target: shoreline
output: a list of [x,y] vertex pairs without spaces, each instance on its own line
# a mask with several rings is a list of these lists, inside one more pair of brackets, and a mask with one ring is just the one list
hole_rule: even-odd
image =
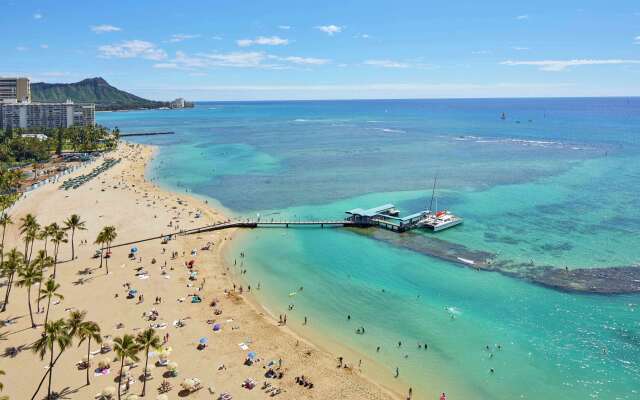
[[[348,355],[345,359],[354,360],[358,358],[366,360],[368,365],[373,365],[387,370],[387,368],[381,365],[367,355],[349,347],[328,339],[319,341],[308,337],[293,330],[286,326],[279,326],[275,313],[263,304],[251,293],[246,293],[241,296],[257,316],[274,326],[279,328],[284,334],[318,349],[335,359],[341,354]],[[145,179],[160,190],[186,196],[201,201],[207,201],[205,205],[207,210],[227,218],[230,211],[221,204],[217,199],[206,196],[194,194],[190,192],[179,192],[179,188],[154,182],[157,178],[152,175],[152,164],[158,156],[159,150],[158,146],[144,144],[138,145],[151,148],[152,152],[145,169]],[[246,285],[246,280],[231,271],[225,256],[233,250],[230,242],[242,234],[237,227],[225,231],[229,240],[222,242],[215,254],[218,264],[224,267],[228,273],[228,284],[233,285],[234,279],[243,281]],[[396,380],[397,384],[392,385],[393,381],[390,377],[385,380],[382,373],[374,374],[376,377],[371,377],[366,373],[361,374],[369,383],[385,392],[392,398],[405,398],[400,392],[401,387],[409,387],[400,380]],[[375,378],[382,378],[386,384],[376,382]],[[389,377],[393,371],[389,370]]]
[[[225,391],[240,399],[263,399],[270,396],[259,388],[265,382],[282,390],[278,399],[322,399],[329,398],[373,400],[400,399],[399,393],[352,369],[336,368],[337,363],[332,353],[284,328],[254,307],[246,296],[230,288],[234,278],[223,261],[223,254],[236,231],[212,232],[178,237],[164,245],[158,240],[137,244],[139,251],[133,259],[127,256],[128,248],[115,248],[108,262],[109,272],[99,266],[100,259],[92,258],[95,251],[94,238],[104,225],[114,225],[118,233],[117,244],[203,225],[224,217],[217,209],[188,193],[169,191],[146,179],[145,174],[154,154],[153,147],[122,142],[117,150],[103,157],[121,158],[122,162],[75,190],[61,191],[58,185],[47,185],[16,204],[11,213],[15,225],[8,226],[5,247],[22,249],[23,243],[18,232],[20,217],[33,212],[41,226],[62,221],[75,212],[86,222],[87,230],[75,232],[76,259],[71,260],[70,244],[61,245],[57,280],[64,298],[51,304],[49,321],[68,317],[71,310],[87,310],[87,319],[99,323],[102,337],[109,340],[124,334],[135,335],[152,325],[159,337],[170,333],[171,359],[179,364],[178,378],[167,378],[164,367],[156,367],[147,386],[147,398],[156,398],[158,385],[166,378],[176,388],[186,377],[198,377],[205,388],[188,396],[192,399],[212,398],[209,389],[215,392],[215,398]],[[30,398],[46,368],[48,359],[41,360],[27,347],[41,336],[45,304],[35,308],[37,286],[32,289],[33,318],[38,326],[32,330],[27,305],[27,288],[12,288],[8,309],[2,316],[2,333],[6,333],[5,349],[15,349],[15,355],[0,358],[0,369],[5,371],[3,394],[16,399]],[[111,373],[91,375],[91,385],[85,386],[85,372],[73,366],[87,354],[86,342],[78,347],[76,338],[73,345],[65,350],[54,370],[53,389],[64,392],[66,399],[89,399],[107,387],[118,386],[114,379],[119,372],[113,351],[91,357],[91,370],[103,359],[112,364]],[[282,360],[284,379],[265,379],[263,366],[269,360]],[[137,289],[149,302],[126,298],[126,283]],[[297,385],[293,377],[303,375],[314,383],[313,390]],[[251,366],[243,365],[248,350],[256,352],[260,360]],[[186,266],[190,258],[196,261],[197,279],[191,280]],[[240,384],[247,378],[256,379],[257,387],[252,390],[243,389]],[[152,323],[142,317],[151,310],[157,310],[160,320]],[[181,300],[195,292],[203,299],[198,305]],[[209,338],[210,348],[197,351],[198,337]],[[142,381],[136,378],[129,393],[140,394]],[[186,327],[172,327],[171,320],[184,320]],[[133,365],[135,378],[142,367],[139,361]],[[43,241],[36,241],[34,253],[43,248]],[[153,351],[148,364],[155,365],[157,354]],[[203,244],[213,242],[211,250],[204,250]],[[217,332],[212,330],[213,323],[222,326]],[[162,298],[161,303],[153,302],[154,295]],[[36,398],[46,395],[46,386]],[[209,305],[216,302],[217,314]],[[91,350],[99,349],[92,341]],[[168,394],[174,399],[175,389]]]

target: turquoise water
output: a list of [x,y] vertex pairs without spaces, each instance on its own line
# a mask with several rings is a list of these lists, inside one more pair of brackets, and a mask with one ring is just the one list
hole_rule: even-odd
[[[204,103],[192,110],[102,113],[98,122],[127,131],[173,130],[177,135],[135,139],[160,146],[160,155],[148,173],[170,187],[214,198],[238,216],[340,218],[345,210],[392,202],[405,212],[426,208],[434,175],[439,175],[438,203],[465,217],[464,225],[437,234],[438,239],[495,255],[496,260],[511,264],[578,268],[632,266],[639,264],[640,202],[639,99],[538,99],[534,100],[460,100],[241,103]],[[606,296],[562,293],[494,273],[478,272],[344,230],[332,229],[253,230],[240,236],[229,255],[230,264],[244,250],[247,282],[263,288],[254,295],[275,314],[284,313],[291,302],[296,309],[289,313],[291,327],[301,332],[320,332],[384,365],[390,380],[397,366],[403,383],[412,385],[419,398],[435,398],[444,390],[453,398],[498,399],[559,397],[565,399],[632,399],[640,397],[640,325],[637,308],[639,295]],[[364,336],[353,333],[358,326],[367,328]],[[287,295],[301,286],[305,289],[293,297]],[[428,343],[428,350],[418,349],[417,343]],[[309,316],[309,326],[302,326],[303,316]],[[427,242],[433,234],[419,234]]]

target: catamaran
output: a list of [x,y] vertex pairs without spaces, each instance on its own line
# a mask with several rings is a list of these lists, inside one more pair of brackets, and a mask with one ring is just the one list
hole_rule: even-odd
[[[438,210],[437,199],[435,192],[437,180],[437,175],[435,175],[431,200],[428,214],[418,223],[422,226],[430,229],[436,232],[453,227],[462,223],[463,219],[451,213],[447,210]],[[434,200],[435,202],[435,212],[433,211]]]

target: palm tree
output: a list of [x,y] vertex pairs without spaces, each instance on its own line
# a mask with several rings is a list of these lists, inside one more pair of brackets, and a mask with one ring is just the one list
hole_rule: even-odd
[[51,240],[54,245],[54,267],[53,278],[56,279],[57,265],[58,257],[60,245],[62,243],[67,243],[67,238],[66,240],[67,235],[65,231],[58,226],[58,225],[54,223],[55,227],[55,232],[52,236]]
[[23,264],[18,273],[19,279],[17,283],[18,287],[27,287],[28,305],[32,328],[36,328],[36,325],[34,321],[33,316],[31,301],[31,289],[33,285],[41,281],[42,275],[40,271],[32,264],[31,265]]
[[98,343],[102,343],[101,331],[99,325],[95,322],[91,321],[87,321],[80,324],[79,328],[77,330],[76,334],[80,339],[78,346],[82,344],[84,340],[88,340],[87,353],[86,383],[86,385],[90,385],[89,371],[90,369],[90,363],[89,361],[90,357],[91,339]]
[[2,271],[2,275],[7,278],[5,297],[2,308],[2,312],[6,311],[7,306],[9,302],[9,297],[12,287],[14,280],[15,273],[20,270],[21,270],[24,262],[24,256],[14,247],[7,255],[7,260],[3,261],[1,265]]
[[[86,315],[86,311],[76,311],[71,311],[70,315],[65,324],[68,336],[69,336],[69,346],[71,343],[71,341],[75,335],[76,336],[80,328],[80,326],[84,321]],[[50,370],[49,369],[42,378],[36,390],[31,399],[34,400],[48,374]],[[60,352],[53,361],[53,365],[55,365],[62,354],[62,352]]]
[[85,221],[81,221],[80,215],[74,214],[64,220],[65,230],[71,230],[72,232],[71,236],[72,252],[72,260],[75,259],[75,253],[74,242],[75,230],[86,230]]
[[46,298],[48,302],[47,304],[47,308],[44,323],[45,327],[47,325],[49,312],[52,297],[56,297],[60,300],[64,300],[64,296],[57,291],[60,289],[60,284],[57,284],[54,280],[50,278],[46,283],[44,287],[40,289],[40,295],[39,300]]
[[[39,250],[35,258],[32,263],[36,269],[40,274],[40,280],[38,281],[39,285],[42,282],[44,270],[54,265],[54,260],[50,257],[46,256],[45,250]],[[37,313],[40,313],[40,297],[38,297],[37,304]]]
[[121,360],[121,366],[119,374],[117,394],[118,394],[118,400],[122,399],[120,390],[123,376],[123,370],[125,359],[128,358],[135,362],[135,361],[139,361],[137,354],[140,350],[140,348],[132,335],[126,334],[122,337],[114,338],[114,349],[116,353]]
[[[106,249],[108,254],[110,251],[110,246],[113,241],[117,236],[117,234],[115,226],[105,226],[98,235],[95,243],[102,245],[101,252],[101,258],[100,267],[102,267],[102,255],[105,249],[104,247],[105,243],[107,247]],[[109,257],[106,257],[106,273],[109,274],[108,267],[108,261]]]
[[136,340],[137,344],[145,351],[145,366],[143,372],[144,376],[143,385],[141,396],[144,397],[145,395],[147,376],[146,378],[148,364],[149,350],[152,349],[158,349],[161,345],[161,341],[159,337],[153,328],[149,328],[137,335]]
[[[103,264],[104,246],[106,243],[104,227],[103,230],[99,232],[94,243],[101,246],[100,257],[100,266],[98,267],[102,268]],[[108,273],[108,266],[107,268],[107,275]]]
[[[9,400],[9,397],[7,396],[0,396],[0,400]],[[0,390],[1,392],[4,388],[3,382],[2,384],[0,381]],[[5,375],[5,372],[2,370],[0,370],[0,375]]]
[[47,399],[52,399],[51,388],[54,363],[54,346],[57,345],[59,350],[59,355],[71,344],[72,338],[69,334],[67,325],[63,319],[58,319],[60,320],[50,322],[46,324],[42,337],[36,341],[33,347],[33,351],[39,354],[42,361],[47,353],[48,351],[50,356],[49,363],[49,367],[47,372],[49,377],[48,382],[48,392]]
[[57,231],[58,230],[58,226],[55,222],[46,226],[42,229],[41,234],[42,240],[44,240],[44,248],[45,254],[47,254],[48,256],[47,249],[48,239],[53,237]]
[[0,247],[0,265],[4,260],[4,247],[5,235],[7,226],[13,224],[13,222],[10,215],[6,213],[3,213],[0,217],[0,226],[2,226],[2,237]]
[[[27,264],[29,264],[31,257],[31,253],[33,249],[33,245],[37,236],[40,227],[35,216],[29,213],[20,219],[21,223],[20,230],[20,234],[24,235],[25,247],[24,255],[27,260]],[[29,250],[29,246],[31,246],[31,251]]]
[[86,316],[86,311],[80,311],[76,310],[71,312],[69,317],[67,321],[67,325],[69,329],[69,333],[71,336],[75,336],[80,328],[80,325],[85,322],[84,320]]

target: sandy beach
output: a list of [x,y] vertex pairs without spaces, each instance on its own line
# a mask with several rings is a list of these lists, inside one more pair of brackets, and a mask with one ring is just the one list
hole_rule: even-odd
[[[337,356],[298,337],[245,298],[247,289],[234,284],[229,268],[223,262],[222,251],[233,238],[233,230],[175,237],[166,243],[156,240],[139,243],[134,258],[129,257],[131,246],[115,247],[107,264],[100,268],[100,258],[92,258],[98,246],[93,243],[99,231],[106,225],[115,225],[118,236],[113,245],[168,234],[225,220],[225,216],[201,199],[166,191],[145,180],[145,169],[155,151],[152,147],[122,143],[116,151],[104,156],[122,160],[117,165],[75,190],[59,190],[59,184],[49,185],[30,193],[13,207],[10,213],[14,223],[6,229],[5,250],[25,248],[19,234],[19,219],[28,213],[34,214],[42,226],[55,222],[61,224],[71,214],[79,214],[88,228],[75,234],[76,260],[71,260],[71,243],[61,245],[56,280],[61,286],[62,301],[52,303],[49,320],[67,318],[72,310],[86,310],[86,319],[99,323],[102,337],[107,341],[126,333],[135,335],[152,325],[160,338],[169,337],[165,346],[168,361],[177,363],[177,376],[171,376],[166,366],[158,366],[152,370],[145,398],[156,399],[159,385],[165,380],[172,384],[167,398],[217,399],[225,391],[237,399],[258,399],[271,397],[273,387],[280,389],[275,398],[294,399],[387,399],[403,397],[364,376],[357,368],[358,361],[344,357],[350,368],[338,368]],[[48,363],[30,350],[30,345],[40,337],[46,301],[41,301],[39,313],[34,307],[35,330],[30,327],[26,289],[16,287],[12,290],[8,308],[0,317],[4,324],[0,369],[5,371],[3,393],[13,399],[30,399],[45,371]],[[71,399],[92,399],[106,387],[116,387],[119,366],[114,351],[99,353],[100,345],[93,344],[90,370],[91,384],[85,386],[86,372],[75,365],[86,356],[86,342],[79,346],[76,337],[73,344],[63,354],[54,368],[53,389]],[[141,394],[144,357],[130,368],[132,378],[127,394]],[[199,378],[202,388],[192,393],[186,392],[179,387],[185,378]],[[100,361],[110,361],[111,369],[99,374],[94,371]],[[312,388],[299,385],[295,379],[300,376],[313,383]],[[245,379],[255,379],[256,385],[252,390],[241,386]],[[283,378],[265,378],[269,366]],[[103,161],[99,160],[74,174],[85,173]],[[149,365],[159,362],[159,351],[153,351]],[[244,365],[250,351],[255,353],[252,365]],[[204,349],[197,349],[202,337],[208,343]],[[43,247],[43,241],[36,241],[34,252]],[[45,384],[36,398],[46,397]],[[138,290],[133,298],[128,298],[129,289]],[[201,302],[192,304],[193,295],[200,297]],[[191,271],[186,265],[193,260]]]

